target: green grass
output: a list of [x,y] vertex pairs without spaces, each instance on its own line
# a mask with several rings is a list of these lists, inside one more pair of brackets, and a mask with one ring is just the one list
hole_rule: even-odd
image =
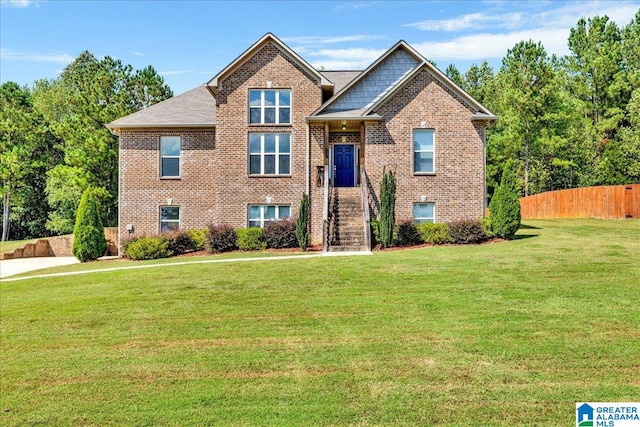
[[636,401],[640,393],[640,262],[640,221],[547,220],[527,222],[515,241],[496,244],[434,247],[377,253],[367,257],[330,257],[244,263],[173,265],[152,269],[103,272],[77,276],[0,283],[1,345],[1,425],[317,425],[540,426],[574,425],[576,401]]
[[29,239],[27,240],[22,240],[8,241],[0,242],[0,253],[2,253],[9,252],[13,250],[22,247],[24,244],[34,242],[38,239]]

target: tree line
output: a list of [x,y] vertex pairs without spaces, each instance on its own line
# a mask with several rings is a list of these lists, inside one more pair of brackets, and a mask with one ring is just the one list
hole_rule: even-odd
[[[446,67],[445,74],[500,118],[487,132],[487,182],[489,194],[497,187],[507,162],[511,160],[520,195],[529,195],[545,191],[594,185],[640,183],[640,13],[639,9],[627,26],[619,27],[605,16],[579,20],[571,30],[568,41],[569,54],[562,57],[548,54],[540,42],[521,41],[508,51],[496,73],[486,62],[471,67],[463,75],[453,64]],[[82,193],[91,186],[100,200],[102,220],[106,226],[117,226],[118,139],[105,128],[105,124],[173,96],[171,89],[151,66],[138,70],[109,57],[99,60],[86,50],[55,79],[36,81],[33,87],[22,87],[11,81],[0,86],[0,188],[2,199],[2,240],[72,233]]]
[[548,54],[541,43],[521,41],[508,51],[499,70],[495,73],[486,61],[479,65],[474,65],[463,75],[451,64],[444,73],[501,119],[487,131],[487,182],[490,194],[496,186],[507,161],[513,161],[521,195],[530,195],[546,191],[596,185],[614,185],[640,182],[640,9],[629,24],[620,28],[606,16],[587,19],[581,18],[571,30],[568,41],[570,53],[563,57]]

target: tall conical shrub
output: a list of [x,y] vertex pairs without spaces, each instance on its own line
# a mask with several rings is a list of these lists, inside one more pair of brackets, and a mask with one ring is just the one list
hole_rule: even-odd
[[298,215],[296,223],[296,237],[299,247],[304,251],[309,245],[309,227],[310,207],[309,198],[307,194],[303,192],[303,196],[299,206]]
[[521,211],[516,179],[515,180],[514,165],[511,160],[506,163],[501,180],[500,186],[496,190],[489,205],[490,217],[490,228],[491,232],[494,236],[510,240],[513,239],[515,234],[519,228],[521,223]]
[[104,255],[107,248],[107,242],[104,233],[104,228],[99,213],[99,205],[94,190],[89,187],[84,192],[78,208],[74,230],[74,240],[72,252],[75,257],[82,262],[94,260]]
[[395,223],[396,180],[393,171],[386,171],[383,168],[383,174],[380,191],[380,209],[379,232],[380,242],[383,247],[386,248],[390,247],[393,242],[393,238]]

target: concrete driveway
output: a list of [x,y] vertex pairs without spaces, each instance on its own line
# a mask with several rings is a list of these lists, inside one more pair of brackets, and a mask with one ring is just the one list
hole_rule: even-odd
[[80,263],[75,257],[35,257],[33,258],[25,258],[5,260],[0,260],[0,278],[3,278],[23,273],[46,268],[73,264]]

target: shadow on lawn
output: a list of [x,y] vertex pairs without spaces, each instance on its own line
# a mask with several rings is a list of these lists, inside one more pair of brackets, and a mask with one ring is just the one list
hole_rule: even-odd
[[[540,236],[537,234],[517,234],[514,236],[514,240],[519,240],[536,237]],[[518,231],[523,230],[539,230],[542,228],[524,224],[521,224]]]

